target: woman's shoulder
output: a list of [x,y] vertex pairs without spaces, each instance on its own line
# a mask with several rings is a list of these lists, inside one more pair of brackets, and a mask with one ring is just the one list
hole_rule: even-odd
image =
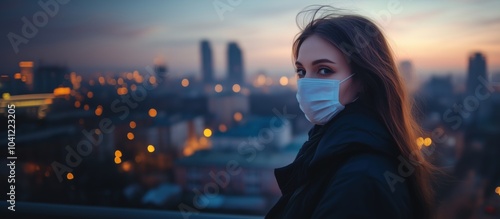
[[398,164],[396,160],[383,154],[373,153],[363,153],[352,157],[343,163],[339,168],[335,174],[336,176],[335,178],[348,175],[351,176],[357,176],[366,180],[372,181],[376,181],[382,184],[388,183],[385,176],[398,173]]
[[[342,218],[354,218],[359,216],[359,218],[411,218],[412,212],[412,200],[408,180],[404,180],[394,185],[394,181],[390,178],[386,178],[387,173],[397,174],[397,164],[395,164],[383,156],[372,154],[360,154],[346,161],[334,174],[326,185],[326,190],[323,195],[323,199],[317,209],[317,213],[318,218],[328,215],[340,216]],[[332,206],[340,207],[332,210]],[[391,188],[395,185],[395,189]]]

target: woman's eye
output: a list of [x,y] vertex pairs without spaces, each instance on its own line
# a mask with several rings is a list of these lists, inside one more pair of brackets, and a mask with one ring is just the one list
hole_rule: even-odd
[[296,72],[298,77],[300,78],[304,77],[306,73],[305,70],[301,69],[297,69]]
[[327,68],[320,68],[318,72],[318,74],[325,75],[333,73],[333,71]]

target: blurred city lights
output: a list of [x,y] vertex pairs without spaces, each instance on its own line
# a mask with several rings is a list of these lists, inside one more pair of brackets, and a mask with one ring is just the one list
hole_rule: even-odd
[[102,106],[99,105],[95,110],[95,115],[97,116],[101,116],[103,112],[103,110]]
[[130,72],[129,71],[126,75],[126,77],[128,80],[132,80],[133,78],[133,74]]
[[420,149],[424,144],[424,138],[420,137],[418,137],[416,141],[417,143],[417,145]]
[[219,131],[222,132],[226,132],[227,130],[227,126],[224,124],[220,124],[219,127]]
[[136,129],[136,122],[135,121],[131,121],[129,124],[130,128],[134,129],[135,127]]
[[33,62],[31,61],[23,61],[19,62],[19,67],[24,68],[30,68],[34,66]]
[[181,85],[184,87],[188,87],[189,85],[189,80],[185,78],[183,80],[182,78]]
[[214,88],[215,92],[219,93],[223,91],[223,86],[221,84],[217,84],[217,86],[216,84]]
[[424,139],[424,146],[428,147],[429,146],[433,143],[432,142],[431,138],[428,137]]
[[116,158],[117,157],[122,157],[122,152],[120,150],[116,150],[114,154]]
[[241,86],[238,84],[234,84],[232,87],[233,92],[237,93],[241,91]]
[[55,96],[60,96],[69,95],[71,91],[72,90],[68,87],[57,87],[59,88],[55,88],[53,92]]
[[153,85],[156,84],[156,78],[153,76],[152,75],[149,79],[149,83]]
[[105,81],[104,76],[103,78],[102,76],[98,78],[99,83],[102,85],[106,84],[105,83]]
[[207,128],[205,129],[204,129],[203,133],[205,137],[209,137],[213,134],[212,133],[211,129]]
[[148,112],[149,116],[153,118],[157,116],[157,110],[153,108],[150,108]]
[[240,121],[244,118],[243,117],[242,113],[238,112],[234,113],[233,117],[235,121],[239,122]]
[[134,135],[132,132],[128,132],[127,134],[127,138],[130,140],[133,140],[135,136]]
[[115,164],[120,164],[122,161],[120,157],[115,157],[114,160]]
[[125,87],[119,87],[121,88],[117,88],[117,94],[120,95],[126,95],[128,93],[128,89]]
[[288,85],[289,81],[287,77],[286,76],[282,76],[279,81],[280,85],[284,86]]
[[148,145],[147,148],[148,152],[153,153],[155,151],[155,147],[152,145]]
[[258,76],[254,82],[254,86],[257,87],[259,87],[265,85],[266,81],[266,76],[263,74],[262,74],[258,75]]
[[122,169],[126,172],[130,171],[132,166],[130,162],[128,161],[124,162],[122,165]]
[[185,156],[189,156],[193,154],[194,152],[194,150],[192,148],[188,147],[186,148],[184,148],[183,153]]

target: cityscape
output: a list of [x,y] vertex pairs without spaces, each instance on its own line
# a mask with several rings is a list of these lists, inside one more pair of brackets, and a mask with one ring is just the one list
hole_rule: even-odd
[[[215,48],[221,42],[201,35],[189,45],[196,47],[196,56],[186,58],[196,61],[196,72],[179,73],[179,64],[161,56],[153,58],[141,68],[94,71],[78,71],[70,64],[39,57],[31,59],[18,59],[0,72],[0,120],[3,136],[0,140],[5,147],[1,161],[8,165],[0,168],[0,176],[15,178],[15,183],[2,179],[0,184],[8,203],[15,184],[15,203],[42,203],[54,205],[66,205],[170,211],[182,214],[208,214],[241,215],[262,217],[280,197],[281,193],[274,177],[274,169],[291,163],[307,138],[307,133],[312,126],[303,115],[296,100],[297,79],[290,65],[290,74],[272,70],[256,70],[246,61],[250,50],[236,38],[224,41],[223,48]],[[421,67],[410,58],[398,59],[398,68],[416,104],[417,119],[427,134],[415,140],[430,160],[442,171],[433,182],[437,197],[434,211],[438,218],[500,218],[500,110],[500,69],[490,63],[490,54],[480,50],[471,50],[461,53],[465,75],[449,72],[434,72],[423,78],[419,73]],[[215,49],[223,49],[223,57],[216,56]],[[216,66],[221,61],[223,66],[222,75]],[[15,160],[14,177],[9,165]],[[15,127],[8,125],[15,115]],[[12,213],[5,207],[1,214]]]

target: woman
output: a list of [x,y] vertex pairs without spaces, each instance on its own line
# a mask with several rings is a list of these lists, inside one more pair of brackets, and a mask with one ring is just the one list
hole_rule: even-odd
[[318,15],[326,8],[323,6],[312,11],[312,19],[299,34],[293,44],[293,58],[295,62],[298,82],[297,100],[307,119],[315,125],[309,132],[309,139],[305,142],[294,161],[290,165],[275,170],[275,175],[283,196],[267,214],[267,218],[430,218],[432,192],[428,181],[434,167],[425,160],[416,143],[417,138],[421,132],[412,115],[410,100],[394,62],[394,58],[384,36],[377,26],[367,18],[356,15]]

